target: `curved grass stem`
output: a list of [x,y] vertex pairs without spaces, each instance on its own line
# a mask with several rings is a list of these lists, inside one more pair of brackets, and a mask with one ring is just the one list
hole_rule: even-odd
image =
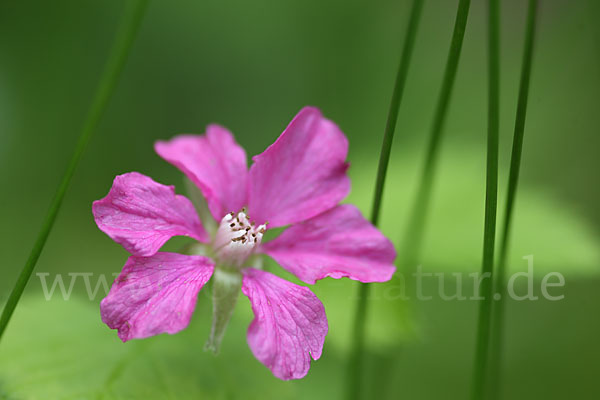
[[500,241],[497,267],[494,282],[494,292],[502,295],[499,301],[494,304],[492,311],[492,332],[490,345],[489,390],[489,399],[500,399],[501,389],[501,377],[502,355],[504,332],[504,325],[506,274],[506,265],[512,218],[517,191],[520,169],[528,97],[535,36],[538,0],[529,0],[523,56],[519,92],[510,165],[508,187]]
[[71,158],[51,203],[35,242],[28,258],[7,301],[0,318],[0,340],[4,332],[27,284],[31,276],[53,226],[73,176],[88,143],[103,113],[116,85],[141,22],[148,0],[135,0],[131,4],[122,20],[100,82],[93,102],[88,113],[77,143]]
[[[413,0],[411,11],[404,41],[399,65],[390,104],[380,155],[371,214],[371,221],[374,225],[378,225],[388,165],[400,106],[405,86],[417,31],[423,6],[424,0]],[[362,390],[361,379],[363,375],[365,326],[369,288],[368,284],[360,284],[353,328],[352,344],[346,384],[347,398],[352,399],[360,399]]]
[[410,268],[414,267],[418,261],[419,253],[426,223],[426,215],[428,210],[442,135],[447,112],[459,62],[470,5],[470,0],[460,0],[458,6],[451,43],[447,60],[441,89],[439,95],[431,130],[425,159],[414,204],[411,211],[400,253],[402,258],[400,267],[405,273]]
[[486,192],[482,271],[481,290],[483,299],[479,305],[479,311],[473,372],[473,382],[471,398],[477,400],[483,399],[485,393],[488,361],[492,300],[492,278],[493,273],[497,203],[499,127],[499,0],[489,0],[488,5],[488,118],[487,141]]

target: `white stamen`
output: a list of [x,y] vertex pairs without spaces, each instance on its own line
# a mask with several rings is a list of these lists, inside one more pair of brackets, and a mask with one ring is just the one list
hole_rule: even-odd
[[218,228],[213,246],[218,260],[218,264],[238,268],[242,267],[244,262],[253,252],[256,247],[261,243],[263,235],[266,230],[266,223],[257,227],[250,220],[244,209],[236,214],[232,212],[223,217]]

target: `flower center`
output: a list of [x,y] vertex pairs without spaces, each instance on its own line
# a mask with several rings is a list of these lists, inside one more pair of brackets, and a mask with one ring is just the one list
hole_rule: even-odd
[[224,216],[219,225],[214,241],[213,248],[219,265],[237,268],[241,268],[243,263],[253,252],[257,246],[261,243],[263,235],[266,230],[266,223],[258,226],[250,220],[244,209],[236,214],[232,212]]

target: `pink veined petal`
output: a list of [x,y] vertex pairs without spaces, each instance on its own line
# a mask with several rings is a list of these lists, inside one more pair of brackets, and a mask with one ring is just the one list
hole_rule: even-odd
[[214,264],[210,259],[202,256],[191,256],[160,252],[151,257],[139,257],[131,256],[127,261],[121,273],[114,283],[107,297],[103,299],[100,306],[102,319],[111,329],[118,329],[118,334],[123,342],[133,339],[145,338],[162,333],[174,334],[187,327],[196,305],[198,292],[210,278],[213,272]]
[[320,279],[327,277],[339,278],[346,277],[363,282],[381,282],[390,280],[396,269],[393,264],[396,254],[393,244],[382,233],[363,217],[358,209],[351,205],[340,205],[307,221],[289,227],[277,238],[262,245],[262,251],[274,258],[279,264],[305,282],[311,284]]
[[250,268],[245,270],[242,285],[242,291],[250,300],[255,317],[249,327],[247,337],[249,345],[255,357],[272,371],[275,376],[283,380],[299,379],[305,376],[310,368],[311,358],[315,360],[320,358],[328,326],[324,308],[321,302],[309,289],[291,283],[265,271]]
[[279,227],[308,219],[333,207],[350,192],[350,181],[346,174],[348,165],[345,161],[348,149],[348,140],[334,123],[324,118],[318,109],[311,107],[304,107],[296,116],[276,141],[261,154],[254,157],[254,163],[250,170],[249,197],[249,215],[259,223],[269,222],[269,227]]
[[158,183],[146,176],[136,172],[131,172],[116,177],[108,194],[105,198],[95,201],[92,208],[95,220],[99,228],[133,255],[138,256],[150,256],[154,254],[173,236],[188,236],[202,242],[209,242],[209,237],[201,223],[192,203],[184,196],[175,194],[173,186],[166,186]]
[[208,126],[206,135],[180,135],[167,142],[161,141],[155,143],[155,151],[164,159],[178,168],[193,182],[197,185],[206,199],[212,215],[218,223],[226,213],[239,211],[247,203],[247,160],[245,150],[237,144],[233,136],[226,128],[214,124]]

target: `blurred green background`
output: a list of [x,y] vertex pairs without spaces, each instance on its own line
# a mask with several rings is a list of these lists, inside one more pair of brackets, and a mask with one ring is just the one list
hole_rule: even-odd
[[[181,174],[153,153],[152,142],[184,132],[202,133],[207,123],[218,122],[230,128],[251,156],[267,148],[303,105],[316,105],[349,136],[352,188],[349,200],[369,213],[379,150],[410,1],[339,1],[335,0],[233,1],[153,0],[150,6],[115,94],[79,168],[36,271],[51,274],[74,272],[117,273],[128,255],[94,226],[90,203],[106,195],[116,174],[135,170],[183,190]],[[600,188],[598,179],[600,59],[600,1],[542,0],[526,127],[520,190],[518,195],[510,260],[511,271],[525,271],[523,256],[534,254],[537,296],[541,277],[554,270],[565,275],[564,301],[508,301],[503,397],[507,399],[600,399],[597,377],[600,372],[600,290]],[[242,295],[218,358],[201,351],[209,331],[210,299],[202,292],[190,328],[175,336],[165,335],[124,345],[99,319],[99,297],[89,301],[81,279],[75,286],[73,299],[45,301],[38,276],[34,275],[0,346],[0,399],[291,398],[342,398],[356,283],[324,279],[313,288],[326,306],[330,327],[323,354],[303,381],[281,382],[251,356],[244,334],[252,316],[247,299]],[[0,6],[0,248],[0,301],[5,299],[26,259],[85,118],[125,3],[117,0],[1,1]],[[468,396],[473,358],[477,301],[440,301],[405,302],[390,295],[398,282],[375,285],[368,321],[368,355],[364,379],[370,398],[463,399]],[[485,1],[474,0],[471,9],[457,79],[448,116],[434,197],[421,262],[426,272],[471,272],[480,270],[485,170],[486,95]],[[456,10],[457,0],[426,0],[398,124],[384,200],[382,230],[398,245],[401,241],[440,85]],[[506,0],[502,3],[500,211],[503,205],[516,104],[526,8],[524,0]],[[438,283],[434,278],[425,281],[425,292],[434,293]]]

